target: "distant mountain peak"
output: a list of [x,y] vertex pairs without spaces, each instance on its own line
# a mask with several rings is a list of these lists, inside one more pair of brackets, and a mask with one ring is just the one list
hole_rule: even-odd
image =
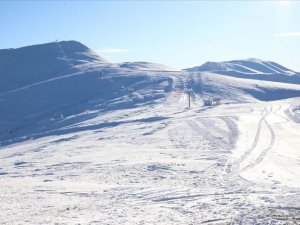
[[208,61],[200,66],[195,67],[186,69],[187,71],[196,72],[210,72],[223,75],[242,78],[263,80],[288,83],[293,83],[300,84],[300,74],[281,65],[277,63],[254,58],[248,58],[250,59],[236,60],[220,62],[212,62]]
[[102,63],[110,63],[106,59],[102,58],[89,48],[80,42],[72,40],[67,41],[57,41],[46,43],[33,45],[12,49],[8,49],[0,50],[0,54],[12,54],[12,52],[20,54],[24,56],[31,57],[31,56],[38,57],[49,57],[64,58],[73,61],[74,65],[79,64],[85,61],[96,61]]
[[98,55],[92,50],[80,42],[72,40],[68,41],[53,42],[56,44],[61,48],[66,55],[68,57],[71,59],[79,60],[96,61],[102,63],[109,63],[109,61]]
[[247,58],[249,59],[239,60],[237,61],[246,61],[259,62],[264,62],[264,60],[256,58]]
[[268,61],[263,60],[255,58],[248,58],[250,59],[236,60],[220,62],[213,62],[209,61],[205,63],[200,66],[198,66],[191,68],[186,69],[186,70],[191,71],[232,71],[250,74],[288,74],[286,75],[294,74],[295,72],[274,62]]
[[80,65],[89,64],[105,64],[109,63],[108,61],[98,55],[86,46],[79,42],[71,40],[73,41],[58,41],[35,45],[12,49],[8,49],[0,50],[0,93],[8,91],[11,89],[27,85],[30,83],[38,82],[60,76],[65,73],[69,73],[71,71],[77,71]]
[[87,49],[88,47],[81,43],[81,42],[73,40],[65,40],[63,41],[57,41],[57,43],[62,44],[66,44],[75,46],[79,46],[83,47]]

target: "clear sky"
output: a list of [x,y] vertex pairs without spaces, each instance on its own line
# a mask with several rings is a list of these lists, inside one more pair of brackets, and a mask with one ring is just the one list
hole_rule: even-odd
[[245,0],[235,1],[49,1],[1,1],[0,2],[0,49],[18,47],[61,40],[78,40],[113,62],[134,61],[149,61],[167,64],[179,68],[183,68],[200,65],[207,61],[221,61],[237,59],[256,58],[274,61],[295,70],[300,71],[300,1],[249,1]]

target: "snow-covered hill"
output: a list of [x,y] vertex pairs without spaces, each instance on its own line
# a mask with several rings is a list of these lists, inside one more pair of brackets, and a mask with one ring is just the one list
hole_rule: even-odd
[[[300,143],[299,129],[300,113],[300,86],[297,82],[298,74],[275,63],[254,60],[234,61],[223,63],[208,63],[200,68],[178,71],[163,65],[145,62],[113,64],[97,55],[87,47],[78,42],[67,41],[0,51],[0,224],[162,224],[180,225],[185,224],[299,224],[300,168],[298,147]],[[203,106],[203,100],[210,98],[221,98],[221,105],[213,107]],[[191,107],[187,107],[190,93]]]
[[246,60],[238,60],[223,62],[207,62],[200,66],[195,67],[186,69],[187,71],[196,72],[211,72],[224,75],[242,78],[261,80],[271,81],[278,82],[291,83],[300,84],[300,73],[295,72],[280,65],[274,62],[260,60],[258,59],[248,59]]
[[[3,128],[0,132],[1,145],[6,144],[10,140],[16,141],[36,137],[40,137],[64,128],[98,115],[105,111],[135,107],[142,104],[151,104],[157,101],[165,101],[173,91],[184,93],[191,88],[194,101],[202,102],[202,98],[217,97],[228,103],[249,102],[260,100],[267,100],[267,101],[300,96],[300,89],[298,85],[230,77],[215,74],[215,70],[211,67],[212,72],[201,72],[177,71],[165,65],[145,62],[129,62],[118,64],[113,64],[94,53],[91,49],[76,41],[63,41],[14,49],[0,50],[0,76],[1,80],[0,87],[0,124]],[[274,72],[284,72],[292,77],[293,72],[276,64],[269,63]],[[254,73],[256,74],[259,69],[257,65]],[[253,60],[252,64],[261,64]],[[260,71],[267,71],[266,66]],[[222,67],[229,66],[225,63]],[[247,62],[243,62],[245,68]],[[70,120],[66,118],[74,118]]]
[[62,76],[62,75],[76,72],[84,65],[95,63],[99,64],[108,62],[94,53],[94,52],[79,42],[73,41],[63,41],[61,42],[56,42],[44,44],[30,46],[14,49],[8,49],[0,50],[0,94],[23,86],[53,78]]
[[[145,102],[153,101],[156,99],[164,97],[166,93],[171,91],[172,81],[168,76],[153,74],[150,75],[135,69],[125,68],[111,63],[97,55],[90,49],[78,42],[72,41],[64,41],[40,45],[26,47],[18,49],[1,50],[0,55],[0,78],[1,82],[0,91],[0,124],[3,128],[0,132],[0,140],[10,139],[22,135],[29,134],[31,129],[41,129],[38,121],[48,121],[47,129],[55,120],[96,108],[104,110],[130,107]],[[149,71],[154,69],[150,66],[148,66]]]

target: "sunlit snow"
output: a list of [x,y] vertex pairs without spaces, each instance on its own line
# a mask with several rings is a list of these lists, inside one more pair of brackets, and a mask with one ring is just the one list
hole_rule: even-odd
[[[300,78],[299,74],[276,63],[253,59],[218,63],[212,63],[181,71],[159,64],[142,62],[113,64],[100,57],[79,42],[57,42],[18,49],[0,50],[0,163],[0,224],[208,224],[300,224]],[[203,106],[203,99],[220,98],[222,104],[215,106]],[[191,105],[188,109],[189,98]]]

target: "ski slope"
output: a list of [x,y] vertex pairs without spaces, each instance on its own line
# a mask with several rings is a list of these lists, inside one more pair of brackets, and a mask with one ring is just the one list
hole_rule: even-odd
[[[73,126],[79,130],[67,134],[51,135],[35,140],[31,140],[0,148],[1,168],[1,220],[3,224],[10,224],[17,221],[23,224],[62,224],[140,224],[196,224],[200,223],[217,224],[267,224],[271,221],[275,224],[295,224],[299,222],[299,154],[296,147],[299,139],[298,125],[283,110],[290,108],[290,100],[277,102],[223,105],[215,108],[202,108],[196,104],[190,109],[186,109],[186,102],[180,102],[178,98],[172,94],[167,101],[151,106],[142,106],[132,109],[118,110],[100,115],[83,123]],[[80,130],[81,126],[89,129]]]
[[[210,70],[178,71],[162,65],[142,62],[113,64],[95,55],[87,48],[73,42],[46,44],[57,58],[63,57],[67,70],[59,74],[49,73],[44,77],[26,75],[23,81],[0,90],[0,163],[0,224],[168,224],[280,224],[300,224],[300,153],[298,149],[300,142],[300,85],[296,82],[283,82],[224,75]],[[297,74],[277,64],[262,62],[272,70],[271,77],[278,71],[278,76],[297,76]],[[203,107],[203,99],[221,97],[221,105],[213,107]],[[251,67],[243,61],[243,68],[258,74],[260,69]],[[43,53],[44,46],[36,46],[34,51]],[[190,91],[191,108],[187,108],[189,96]],[[251,58],[250,62],[262,63]]]

